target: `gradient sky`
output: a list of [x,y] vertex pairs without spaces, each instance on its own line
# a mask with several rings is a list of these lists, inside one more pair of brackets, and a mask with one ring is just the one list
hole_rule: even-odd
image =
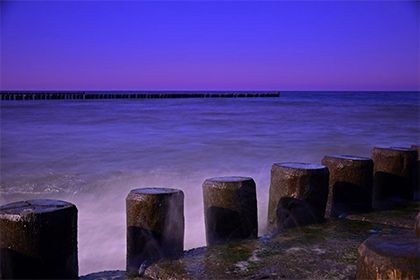
[[1,1],[1,90],[419,90],[419,1],[131,1]]

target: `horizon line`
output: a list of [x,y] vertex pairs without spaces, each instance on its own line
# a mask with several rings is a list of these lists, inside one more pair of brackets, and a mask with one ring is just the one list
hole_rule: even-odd
[[88,90],[78,89],[44,89],[38,90],[40,89],[35,90],[21,89],[0,89],[0,92],[61,92],[91,92],[100,91],[119,92],[117,91],[124,92],[130,92],[134,91],[145,92],[420,92],[420,88],[416,90],[330,90],[332,89],[324,90],[264,90],[211,90],[196,89],[192,90],[178,90],[180,89],[172,90],[163,90],[155,89],[151,90],[137,89],[110,89],[112,90],[104,89],[93,89]]

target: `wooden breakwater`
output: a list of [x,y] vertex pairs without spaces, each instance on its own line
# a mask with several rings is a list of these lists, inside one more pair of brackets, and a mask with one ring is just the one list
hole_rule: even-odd
[[91,99],[152,99],[175,98],[231,98],[262,97],[279,97],[281,92],[213,92],[209,93],[199,92],[184,92],[180,93],[150,92],[152,93],[142,92],[135,93],[131,92],[121,92],[117,93],[113,92],[102,92],[98,93],[96,92],[74,91],[62,91],[56,92],[46,91],[2,91],[0,94],[0,100],[10,100],[14,101],[19,100],[73,100],[78,99],[82,100]]

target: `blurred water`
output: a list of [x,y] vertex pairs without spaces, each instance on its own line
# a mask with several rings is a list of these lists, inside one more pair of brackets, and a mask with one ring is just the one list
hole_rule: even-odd
[[260,235],[265,233],[270,172],[271,165],[276,162],[293,161],[319,164],[325,154],[344,154],[369,157],[374,145],[409,146],[419,143],[419,93],[373,92],[356,93],[352,92],[287,92],[276,98],[147,99],[15,101],[1,101],[1,168],[0,205],[26,199],[43,198],[62,199],[76,204],[79,210],[79,266],[81,275],[95,271],[125,268],[125,198],[131,189],[145,187],[165,187],[182,189],[185,193],[186,249],[204,245],[205,241],[201,184],[206,178],[233,175],[253,177],[257,185]]

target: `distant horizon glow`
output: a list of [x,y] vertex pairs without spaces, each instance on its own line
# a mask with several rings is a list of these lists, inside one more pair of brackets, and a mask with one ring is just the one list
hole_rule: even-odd
[[105,90],[176,91],[233,91],[419,91],[419,1],[413,1],[163,1],[1,1],[1,90],[64,90],[101,91]]

